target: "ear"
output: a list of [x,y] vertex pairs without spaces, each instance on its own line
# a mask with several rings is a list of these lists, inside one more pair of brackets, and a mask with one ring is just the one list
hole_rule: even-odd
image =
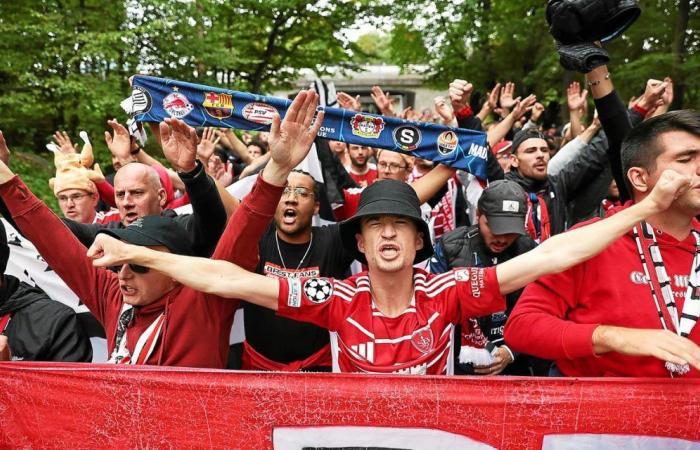
[[313,214],[315,215],[319,214],[320,206],[320,202],[318,201],[316,201],[314,207],[314,209]]
[[416,235],[416,252],[422,250],[424,246],[424,237],[422,232],[418,232]]
[[519,162],[517,157],[515,153],[511,153],[510,156],[509,160],[510,160],[511,167],[516,168],[520,167],[519,166]]
[[358,249],[361,253],[365,254],[365,245],[363,236],[359,233],[356,233],[355,238],[356,236],[357,245]]
[[161,208],[165,208],[167,197],[165,190],[162,188],[161,187],[158,191],[159,204]]
[[653,186],[649,186],[649,174],[646,169],[638,167],[631,167],[627,173],[627,177],[634,190],[642,193],[646,193],[650,191]]

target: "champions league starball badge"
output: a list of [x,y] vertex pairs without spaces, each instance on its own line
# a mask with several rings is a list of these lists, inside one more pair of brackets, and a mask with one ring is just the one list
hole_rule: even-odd
[[304,284],[303,289],[309,301],[319,304],[331,299],[333,289],[331,283],[326,280],[319,278],[308,279]]
[[667,361],[665,364],[665,368],[672,374],[684,375],[689,372],[690,369],[689,364],[680,364],[669,362]]

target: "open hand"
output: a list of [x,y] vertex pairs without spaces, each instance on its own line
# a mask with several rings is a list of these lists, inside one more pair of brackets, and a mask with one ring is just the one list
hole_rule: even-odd
[[384,93],[384,91],[378,86],[373,86],[371,89],[371,96],[373,100],[382,114],[386,116],[396,116],[393,108],[393,99],[389,92]]
[[78,145],[72,143],[70,138],[65,131],[56,131],[53,136],[55,142],[59,149],[59,151],[65,154],[71,154],[78,153]]
[[203,130],[201,138],[197,147],[197,156],[203,164],[206,164],[213,154],[217,144],[221,138],[221,134],[214,128],[208,127]]
[[359,112],[361,109],[360,95],[358,95],[354,98],[348,94],[344,92],[338,92],[336,96],[338,103],[342,108],[350,110]]
[[511,82],[507,82],[503,88],[500,95],[499,101],[500,107],[506,110],[510,111],[515,105],[516,99],[514,98],[515,88],[515,83]]
[[586,105],[588,92],[589,91],[585,90],[581,91],[580,83],[574,80],[567,88],[567,104],[570,111],[583,111]]
[[181,120],[173,118],[166,118],[160,125],[161,143],[164,155],[175,170],[181,172],[190,172],[196,168],[197,142],[197,135],[195,129],[186,124]]
[[105,140],[109,150],[116,159],[122,163],[130,161],[131,157],[130,150],[131,152],[131,137],[125,127],[119,123],[115,118],[107,122],[114,132],[111,136],[109,132],[105,132]]
[[501,83],[496,83],[496,84],[489,94],[487,98],[486,104],[487,104],[489,109],[493,111],[497,108],[501,91]]
[[307,155],[324,119],[324,111],[319,111],[317,115],[318,95],[312,90],[300,91],[288,109],[282,122],[279,115],[275,114],[272,122],[268,141],[272,161],[286,170],[291,170],[299,164]]
[[515,101],[512,112],[514,121],[520,120],[526,113],[529,110],[534,106],[537,100],[536,95],[532,94],[522,100],[518,97]]

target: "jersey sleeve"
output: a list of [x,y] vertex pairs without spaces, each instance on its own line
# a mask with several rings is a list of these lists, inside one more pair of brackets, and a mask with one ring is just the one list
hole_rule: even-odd
[[311,323],[321,327],[329,329],[334,317],[343,314],[339,307],[344,300],[338,298],[334,291],[335,280],[331,278],[305,278],[299,279],[279,278],[278,315],[305,322]]
[[578,294],[584,285],[584,265],[575,266],[561,273],[544,276],[527,286],[508,318],[504,332],[505,338],[512,349],[546,359],[573,359],[594,356],[592,341],[593,333],[598,324],[594,323],[577,323],[566,319],[570,312],[578,307]]
[[454,296],[456,301],[451,303],[457,305],[456,318],[460,322],[467,318],[478,317],[505,310],[506,306],[505,297],[501,295],[496,273],[496,266],[485,268],[472,267],[468,268],[456,268],[447,273],[454,278],[455,286],[449,295]]

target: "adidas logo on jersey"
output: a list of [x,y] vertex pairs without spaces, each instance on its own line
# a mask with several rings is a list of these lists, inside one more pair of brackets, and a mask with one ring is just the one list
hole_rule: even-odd
[[369,342],[355,345],[353,345],[349,348],[354,352],[356,357],[364,359],[370,363],[374,363],[374,342],[370,341]]

